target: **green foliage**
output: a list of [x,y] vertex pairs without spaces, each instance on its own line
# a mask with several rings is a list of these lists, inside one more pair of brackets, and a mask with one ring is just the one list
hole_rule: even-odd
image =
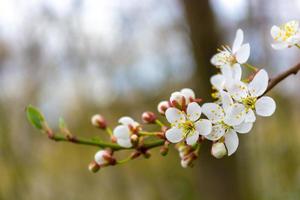
[[28,107],[27,105],[26,112],[27,118],[32,125],[36,128],[40,130],[44,129],[45,119],[43,115],[38,109],[31,105],[29,105]]

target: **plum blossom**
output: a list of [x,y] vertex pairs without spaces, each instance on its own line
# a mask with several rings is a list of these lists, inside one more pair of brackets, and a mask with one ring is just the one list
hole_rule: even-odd
[[211,63],[216,66],[221,68],[220,69],[223,76],[224,74],[224,78],[228,80],[228,81],[233,80],[240,80],[242,72],[240,64],[245,64],[247,61],[250,55],[250,47],[249,43],[243,44],[244,35],[242,30],[238,29],[236,33],[236,36],[234,42],[232,46],[232,50],[231,48],[227,46],[223,46],[223,49],[221,50],[211,58]]
[[226,109],[224,109],[219,105],[215,103],[205,103],[202,107],[202,111],[213,124],[211,133],[205,136],[208,140],[215,141],[224,142],[227,149],[228,156],[232,155],[237,149],[239,142],[238,138],[237,133],[242,133],[240,134],[248,133],[252,129],[253,123],[245,122],[244,121],[243,108],[244,106],[240,104],[233,104],[228,107],[225,106]]
[[95,162],[99,165],[102,165],[108,163],[108,162],[105,158],[105,156],[109,157],[111,155],[105,150],[100,150],[95,154],[94,158]]
[[[276,104],[274,100],[270,97],[266,96],[262,96],[267,89],[268,85],[269,77],[267,73],[264,69],[261,69],[254,77],[252,81],[248,84],[241,82],[236,82],[228,91],[232,98],[236,101],[244,105],[246,115],[245,118],[245,122],[254,122],[256,119],[254,112],[255,111],[257,115],[265,117],[270,116],[274,113],[276,108]],[[227,101],[232,101],[231,99]],[[229,95],[224,95],[227,96]]]
[[171,125],[171,129],[167,130],[165,135],[168,141],[173,143],[177,143],[185,140],[188,145],[193,145],[197,142],[200,135],[204,136],[210,134],[212,125],[210,121],[206,119],[200,119],[201,114],[202,110],[198,103],[192,102],[187,105],[187,111],[185,112],[180,110],[176,108],[168,108],[165,114],[168,121]]
[[176,91],[171,94],[170,101],[173,105],[176,104],[181,105],[179,106],[184,106],[183,104],[187,105],[195,99],[195,94],[193,90],[189,88],[185,88],[179,91]]
[[277,50],[283,49],[285,48],[289,48],[295,45],[299,47],[300,43],[300,31],[299,22],[294,20],[292,20],[278,27],[279,26],[273,26],[271,29],[271,35],[276,42],[272,44],[272,47]]
[[138,132],[140,129],[140,125],[139,123],[135,121],[130,117],[124,116],[126,117],[121,117],[118,122],[122,124],[120,125],[119,125],[113,130],[113,134],[115,137],[118,144],[123,147],[128,148],[132,147],[131,138],[131,136]]

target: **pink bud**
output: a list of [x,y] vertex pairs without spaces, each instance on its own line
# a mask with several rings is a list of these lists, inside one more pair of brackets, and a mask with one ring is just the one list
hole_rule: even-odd
[[155,114],[152,112],[146,111],[148,112],[144,112],[142,115],[142,119],[144,123],[149,123],[147,124],[155,123],[156,118],[157,119]]
[[107,125],[106,121],[102,115],[97,114],[95,115],[91,118],[91,121],[92,125],[101,129],[106,129]]
[[160,114],[165,114],[166,110],[170,107],[170,105],[168,101],[162,101],[158,104],[157,109]]

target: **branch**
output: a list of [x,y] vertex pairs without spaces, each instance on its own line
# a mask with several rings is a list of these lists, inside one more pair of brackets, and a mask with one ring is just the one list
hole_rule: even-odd
[[298,64],[293,67],[292,67],[285,71],[273,78],[269,80],[269,84],[267,88],[267,89],[263,95],[270,91],[274,87],[283,80],[289,76],[293,74],[296,75],[299,70],[300,72],[300,63],[298,63]]

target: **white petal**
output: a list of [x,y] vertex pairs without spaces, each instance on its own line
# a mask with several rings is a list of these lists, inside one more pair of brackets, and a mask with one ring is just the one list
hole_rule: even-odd
[[206,103],[204,104],[203,104],[202,108],[202,112],[206,115],[208,119],[212,121],[212,123],[215,123],[223,120],[224,116],[224,112],[222,108],[217,104],[213,103]]
[[233,65],[232,68],[232,74],[233,72],[232,77],[235,81],[240,81],[242,76],[242,70],[240,64],[237,63]]
[[94,159],[97,164],[101,165],[107,162],[106,161],[106,160],[102,157],[108,153],[104,150],[100,150],[95,154]]
[[169,141],[173,143],[177,143],[179,142],[183,139],[183,135],[181,130],[175,127],[172,128],[168,130],[167,130],[165,135],[168,141]]
[[189,103],[187,107],[187,118],[192,121],[195,121],[199,119],[201,115],[201,110],[202,110],[198,103],[194,102],[190,103]]
[[276,40],[276,37],[277,39],[280,33],[280,28],[277,26],[272,26],[272,27],[270,32],[272,37]]
[[232,79],[232,67],[228,64],[226,64],[220,67],[221,71],[225,78],[225,80],[229,80]]
[[288,48],[289,45],[288,44],[284,42],[279,42],[281,43],[277,43],[271,44],[272,48],[276,50],[279,50],[283,49]]
[[130,117],[124,116],[126,117],[121,117],[118,122],[124,125],[129,125],[134,123],[135,121]]
[[201,119],[195,123],[196,129],[199,133],[199,134],[204,136],[210,134],[212,130],[212,125],[210,121],[206,119]]
[[210,81],[214,88],[215,88],[219,91],[224,89],[225,81],[225,79],[223,75],[219,74],[215,75],[210,78]]
[[237,126],[234,126],[234,130],[237,132],[242,134],[250,132],[253,126],[253,123],[246,123],[244,122]]
[[256,117],[253,110],[251,109],[250,108],[246,114],[245,118],[245,122],[255,122],[256,118]]
[[225,135],[225,144],[227,149],[228,155],[229,156],[231,155],[236,151],[239,144],[239,140],[236,132],[232,130],[228,131]]
[[190,99],[195,99],[195,94],[193,90],[189,88],[185,88],[180,91],[183,96],[185,97],[186,103],[189,103],[190,101]]
[[246,112],[246,109],[244,105],[242,104],[236,103],[232,105],[228,113],[227,112],[224,121],[227,124],[231,126],[235,126],[240,124],[244,121]]
[[250,46],[247,42],[247,44],[242,45],[240,49],[236,52],[236,59],[238,63],[242,64],[246,63],[250,55]]
[[127,148],[128,148],[132,147],[131,140],[129,139],[117,139],[117,143],[121,146]]
[[268,74],[267,73],[264,69],[261,69],[254,77],[252,81],[249,83],[248,88],[249,92],[252,97],[257,97],[263,94],[266,90],[268,86],[269,78]]
[[170,100],[171,104],[174,100],[175,101],[179,104],[182,105],[183,101],[184,98],[185,100],[185,98],[181,92],[175,91],[177,92],[173,92],[171,95]]
[[236,33],[236,36],[232,47],[232,51],[233,53],[237,52],[238,48],[239,50],[243,42],[243,36],[244,38],[243,31],[240,29],[238,29]]
[[129,129],[127,125],[120,125],[116,127],[115,128],[113,131],[113,135],[118,138],[127,139],[130,137],[130,133],[131,134]]
[[228,88],[228,91],[232,97],[234,99],[239,102],[244,98],[246,98],[248,94],[248,89],[246,84],[240,81],[236,82],[235,82],[231,85],[232,86]]
[[177,109],[172,107],[173,108],[168,108],[165,113],[165,115],[169,123],[178,123],[184,121],[185,121],[185,116],[182,111],[181,111]]
[[214,55],[211,59],[212,60],[210,60],[213,65],[218,66],[225,64],[224,63],[220,58],[224,55],[222,53],[218,53]]
[[194,145],[197,141],[199,137],[199,134],[196,130],[193,134],[189,135],[186,139],[186,143],[189,145]]
[[266,96],[263,96],[256,101],[255,106],[256,113],[261,116],[267,117],[265,116],[270,116],[274,113],[276,108],[276,104],[274,100],[270,97]]
[[233,101],[229,93],[227,92],[221,91],[220,94],[221,98],[222,106],[226,114],[227,113],[230,111],[232,104],[233,106]]
[[214,125],[212,128],[212,129],[211,133],[205,136],[205,138],[209,139],[207,140],[215,141],[219,139],[225,134],[225,130],[222,124],[216,124],[218,125]]

